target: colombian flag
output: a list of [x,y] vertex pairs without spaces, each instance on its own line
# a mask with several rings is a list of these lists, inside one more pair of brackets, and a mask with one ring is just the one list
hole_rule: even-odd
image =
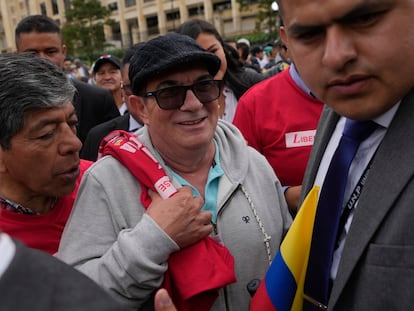
[[250,311],[302,311],[303,297],[303,290],[310,248],[318,198],[319,187],[315,186],[309,193],[304,201],[287,234],[280,246],[279,250],[264,278],[251,301],[250,307]]

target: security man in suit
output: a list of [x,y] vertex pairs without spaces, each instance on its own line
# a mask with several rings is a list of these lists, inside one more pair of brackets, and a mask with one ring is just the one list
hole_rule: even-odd
[[[414,284],[414,232],[411,227],[414,220],[414,121],[414,57],[414,34],[407,29],[414,29],[414,0],[365,1],[361,0],[317,0],[313,1],[295,0],[277,0],[284,24],[281,28],[281,37],[306,84],[316,96],[328,105],[321,118],[312,152],[304,179],[302,199],[314,185],[323,186],[323,181],[347,119],[377,123],[377,128],[359,147],[349,170],[343,201],[346,208],[351,207],[343,225],[338,227],[337,244],[330,268],[331,289],[327,306],[313,301],[314,310],[410,310],[414,304],[414,297],[411,292]],[[308,271],[316,267],[309,266]]]

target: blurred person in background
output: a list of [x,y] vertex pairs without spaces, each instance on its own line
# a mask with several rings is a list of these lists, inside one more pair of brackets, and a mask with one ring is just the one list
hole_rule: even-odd
[[[61,32],[58,24],[52,19],[43,15],[32,15],[26,17],[19,22],[15,30],[15,36],[17,52],[30,52],[39,57],[46,58],[51,61],[63,71],[63,63],[66,56],[66,47],[62,40]],[[96,87],[84,83],[77,79],[73,79],[73,83],[77,89],[73,103],[75,107],[78,120],[78,128],[77,135],[83,143],[87,134],[92,127],[120,115],[114,100],[109,91]]]
[[223,79],[224,82],[223,97],[220,102],[220,117],[228,122],[232,122],[239,98],[243,95],[245,91],[258,82],[262,81],[264,77],[255,73],[245,69],[240,62],[238,57],[231,52],[231,47],[225,49],[225,44],[215,27],[210,23],[204,20],[198,19],[193,19],[185,22],[178,27],[177,32],[181,34],[187,35],[194,39],[199,45],[207,51],[213,53],[219,57],[221,61],[221,65],[219,70],[215,77],[217,79]]
[[122,81],[121,62],[114,55],[106,54],[101,56],[94,62],[93,71],[93,75],[96,85],[110,91],[115,101],[117,107],[119,111],[120,115],[124,115],[127,110],[127,106],[124,99],[122,89]]

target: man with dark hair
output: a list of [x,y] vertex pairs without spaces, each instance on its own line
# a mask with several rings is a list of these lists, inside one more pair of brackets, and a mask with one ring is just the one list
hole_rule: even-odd
[[250,57],[250,49],[249,45],[245,42],[241,41],[243,42],[237,42],[237,50],[239,54],[239,59],[243,64],[244,67],[250,68],[259,73],[262,73],[260,66],[257,64],[256,65],[252,64],[249,55]]
[[[327,104],[321,115],[307,169],[304,176],[301,202],[307,194],[316,193],[317,203],[315,220],[312,226],[309,257],[300,262],[295,258],[295,276],[304,282],[303,290],[295,295],[303,301],[303,310],[324,310],[333,311],[356,310],[412,310],[414,303],[412,292],[414,282],[414,207],[414,74],[414,0],[409,0],[277,0],[284,26],[280,28],[280,34],[298,71],[306,84],[315,96]],[[312,211],[315,205],[302,206],[291,228],[295,226],[301,212]],[[296,273],[303,263],[304,267],[302,277]]]
[[262,72],[262,68],[261,63],[264,57],[264,53],[263,48],[259,45],[255,45],[250,48],[250,63],[260,71],[258,72]]
[[72,208],[81,176],[90,165],[88,161],[79,161],[80,141],[76,135],[77,118],[72,101],[76,89],[62,71],[49,61],[29,54],[1,54],[0,61],[0,208],[0,228],[11,236],[22,241],[28,246],[53,254],[57,251],[61,235]]
[[[63,63],[66,56],[66,47],[62,40],[60,29],[57,23],[53,20],[46,16],[40,15],[33,15],[27,17],[20,21],[15,30],[15,37],[16,47],[18,52],[31,52],[40,57],[46,58],[56,64],[59,68],[63,69]],[[77,90],[75,98],[74,104],[79,121],[78,136],[83,143],[90,129],[96,125],[119,116],[119,111],[109,91],[93,86],[74,78],[73,82]]]

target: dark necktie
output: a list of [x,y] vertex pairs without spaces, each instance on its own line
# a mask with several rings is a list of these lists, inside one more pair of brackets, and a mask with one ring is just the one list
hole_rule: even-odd
[[328,302],[330,288],[329,284],[330,280],[330,272],[340,217],[343,205],[345,188],[347,181],[349,168],[361,142],[371,135],[377,126],[373,121],[356,121],[347,119],[341,139],[331,161],[321,190],[316,213],[313,233],[307,271],[304,288],[304,310],[308,311],[313,310],[325,310]]

